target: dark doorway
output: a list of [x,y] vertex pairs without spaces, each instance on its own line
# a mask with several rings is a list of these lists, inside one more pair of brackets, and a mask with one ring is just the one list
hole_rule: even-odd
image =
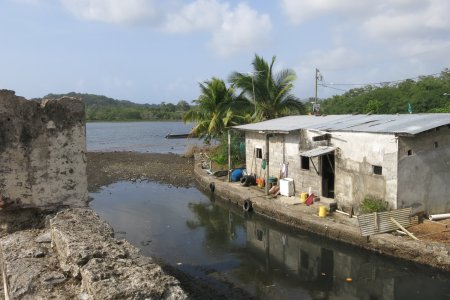
[[322,195],[325,197],[330,198],[334,198],[334,192],[335,174],[334,169],[335,171],[335,157],[334,153],[327,153],[329,154],[322,155],[321,158],[321,163],[322,185]]

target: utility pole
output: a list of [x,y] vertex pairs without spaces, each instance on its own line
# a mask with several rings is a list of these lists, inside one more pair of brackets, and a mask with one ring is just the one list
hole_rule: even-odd
[[313,114],[316,115],[319,110],[318,101],[318,81],[322,81],[323,80],[322,75],[321,75],[319,70],[316,67],[315,72],[315,99],[313,107]]
[[317,105],[318,95],[318,79],[319,71],[316,67],[315,72],[315,105]]

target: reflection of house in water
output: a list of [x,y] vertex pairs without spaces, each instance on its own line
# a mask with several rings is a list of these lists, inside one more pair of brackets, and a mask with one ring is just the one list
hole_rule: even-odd
[[[438,299],[449,295],[449,288],[435,281],[430,280],[426,283],[420,283],[423,288],[420,294],[416,294],[417,288],[409,284],[413,275],[397,269],[395,265],[390,265],[373,262],[369,255],[359,254],[337,250],[335,244],[332,248],[326,246],[327,242],[323,240],[316,240],[308,236],[291,236],[252,221],[247,221],[247,246],[249,250],[254,252],[258,259],[263,260],[267,272],[272,274],[274,283],[277,282],[276,274],[273,270],[281,269],[286,276],[290,277],[289,281],[304,288],[315,298],[340,299],[413,299],[419,296],[432,296]],[[271,292],[276,299],[284,298],[276,294],[277,283]],[[353,279],[352,283],[345,282],[348,277]]]

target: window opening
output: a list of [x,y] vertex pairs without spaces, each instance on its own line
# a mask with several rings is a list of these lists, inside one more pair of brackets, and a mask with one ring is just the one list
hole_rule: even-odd
[[309,157],[305,156],[301,156],[301,169],[305,170],[309,170],[310,168],[309,161],[310,163]]
[[438,148],[438,142],[434,142],[434,148]]
[[257,240],[262,241],[263,241],[263,237],[264,235],[262,230],[258,229],[257,228],[256,233]]
[[412,151],[410,148],[407,152],[407,155],[410,156],[412,155]]
[[378,166],[374,165],[372,166],[373,168],[373,174],[380,175],[382,175],[382,166]]
[[256,148],[256,158],[261,159],[262,159],[263,155],[262,154],[262,148]]

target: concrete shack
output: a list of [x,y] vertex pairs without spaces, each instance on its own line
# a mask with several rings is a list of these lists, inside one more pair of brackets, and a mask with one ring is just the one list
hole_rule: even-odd
[[60,207],[75,207],[86,206],[88,198],[86,169],[85,116],[84,105],[81,100],[67,97],[57,100],[32,101],[15,95],[14,91],[0,90],[0,210],[20,209],[24,208],[53,209]]
[[[378,198],[387,201],[391,209],[410,207],[415,211],[423,211],[429,214],[450,212],[450,114],[406,114],[402,115],[362,115],[292,116],[239,126],[232,128],[245,132],[246,146],[246,162],[247,172],[262,177],[287,177],[293,179],[296,194],[311,191],[317,196],[335,199],[339,207],[350,206],[357,211],[362,200],[366,197]],[[268,162],[269,175],[260,166]]]

